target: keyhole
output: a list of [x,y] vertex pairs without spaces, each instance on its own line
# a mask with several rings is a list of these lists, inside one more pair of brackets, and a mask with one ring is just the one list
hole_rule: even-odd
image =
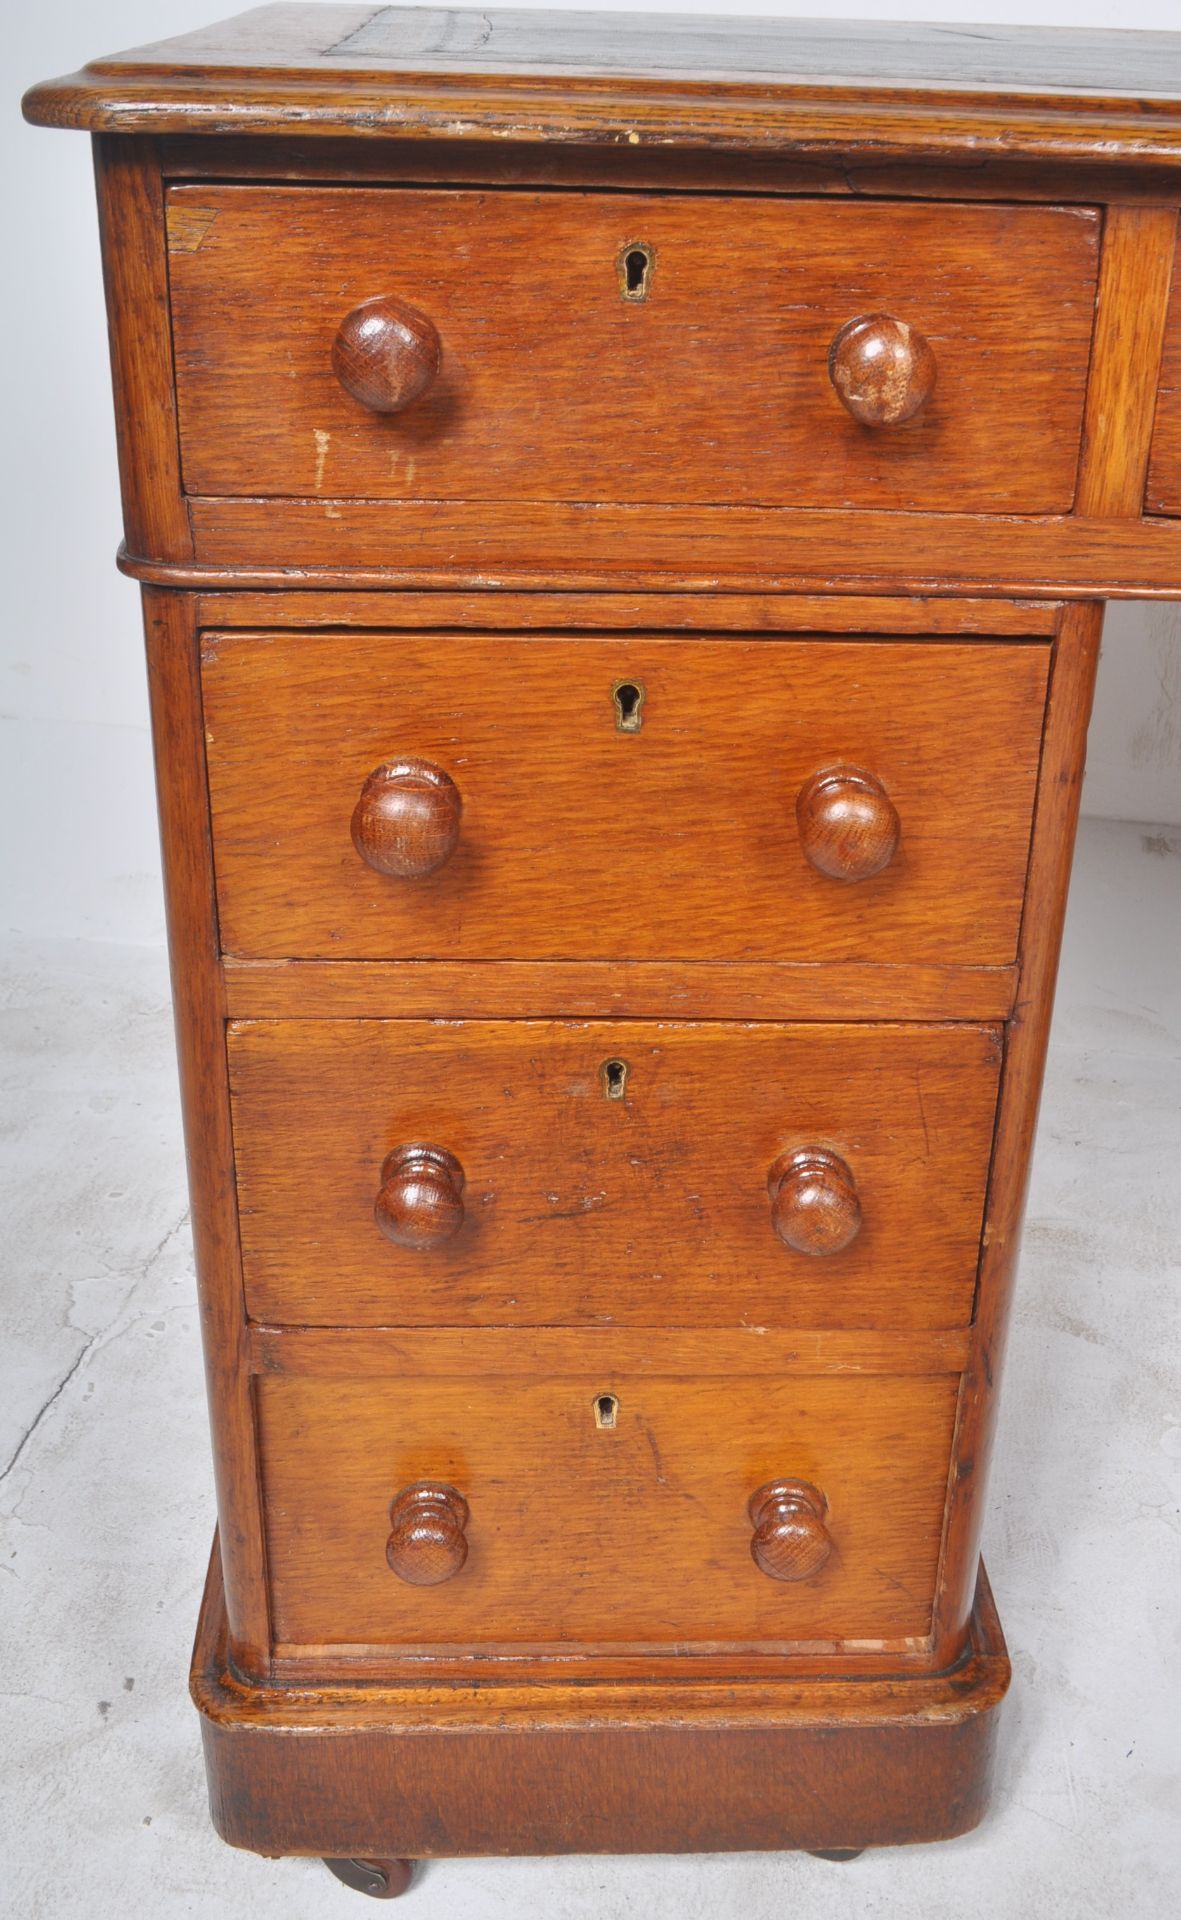
[[642,726],[642,710],[645,694],[643,685],[633,681],[626,680],[615,683],[613,695],[617,717],[617,730],[624,733],[638,733]]
[[596,1427],[601,1430],[613,1430],[617,1424],[618,1400],[613,1394],[601,1394],[594,1400],[594,1414]]
[[618,263],[620,289],[623,299],[633,302],[641,302],[647,299],[654,265],[654,253],[652,248],[644,243],[629,243],[621,252]]
[[627,1062],[620,1059],[610,1059],[603,1063],[600,1070],[604,1088],[605,1097],[609,1100],[624,1100],[629,1069]]

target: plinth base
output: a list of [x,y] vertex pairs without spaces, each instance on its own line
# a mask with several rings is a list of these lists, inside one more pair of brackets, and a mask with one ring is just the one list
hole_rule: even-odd
[[388,1860],[454,1856],[799,1849],[829,1853],[953,1837],[977,1825],[987,1804],[996,1720],[1011,1670],[987,1580],[981,1568],[968,1653],[956,1669],[938,1676],[727,1681],[651,1679],[577,1685],[564,1679],[299,1686],[247,1685],[230,1671],[220,1565],[215,1547],[194,1652],[190,1691],[201,1714],[213,1822],[227,1843],[264,1854]]

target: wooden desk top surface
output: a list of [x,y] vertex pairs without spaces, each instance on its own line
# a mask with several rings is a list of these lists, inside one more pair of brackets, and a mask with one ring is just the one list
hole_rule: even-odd
[[79,74],[32,89],[24,109],[34,122],[104,131],[479,137],[697,145],[838,147],[843,150],[1004,153],[1010,156],[1181,162],[1181,34],[756,18],[279,4],[264,6],[188,35],[93,62]]

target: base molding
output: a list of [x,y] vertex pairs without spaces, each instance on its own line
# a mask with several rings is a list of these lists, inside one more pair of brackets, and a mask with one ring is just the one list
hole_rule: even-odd
[[967,1655],[942,1675],[737,1681],[487,1682],[385,1686],[373,1681],[313,1688],[246,1684],[230,1668],[220,1559],[215,1545],[194,1650],[190,1692],[200,1712],[213,1823],[227,1843],[268,1855],[301,1854],[341,1858],[753,1850],[844,1850],[954,1837],[976,1826],[987,1805],[997,1715],[1011,1674],[987,1578],[980,1569]]

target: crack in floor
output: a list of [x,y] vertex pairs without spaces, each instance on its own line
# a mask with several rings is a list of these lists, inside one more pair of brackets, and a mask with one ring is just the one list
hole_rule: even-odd
[[4,1484],[18,1464],[26,1448],[38,1430],[46,1416],[65,1391],[104,1330],[100,1329],[86,1338],[77,1356],[61,1380],[44,1402],[21,1437],[7,1464],[0,1472],[0,1485]]
[[178,1221],[171,1225],[147,1255],[127,1269],[131,1283],[114,1312],[104,1325],[87,1334],[67,1321],[65,1330],[82,1334],[83,1344],[65,1373],[43,1402],[19,1439],[8,1461],[0,1471],[0,1487],[8,1480],[49,1413],[65,1392],[98,1342],[105,1341],[112,1336],[120,1320],[126,1313],[136,1289],[147,1280],[153,1266],[176,1236],[184,1229],[189,1219],[189,1210],[186,1206]]

